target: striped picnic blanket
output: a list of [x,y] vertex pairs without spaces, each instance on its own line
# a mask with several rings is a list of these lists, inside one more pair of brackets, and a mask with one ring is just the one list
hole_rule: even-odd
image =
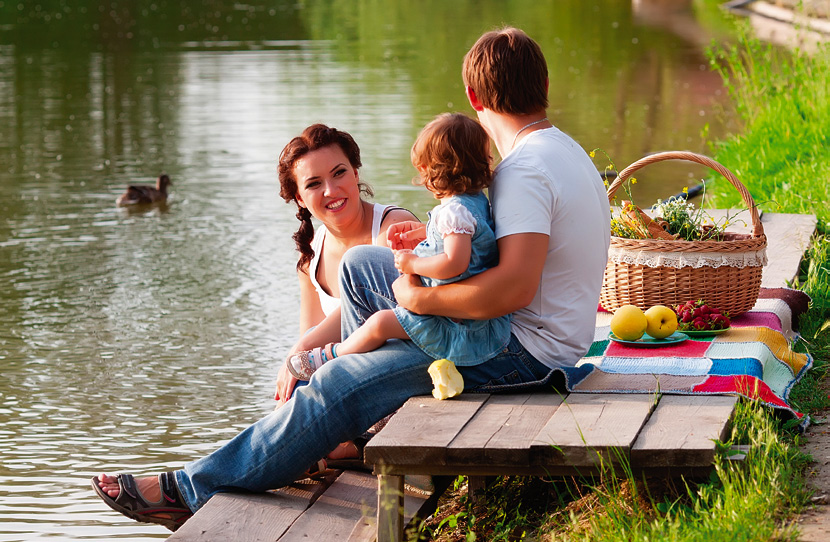
[[801,419],[805,416],[790,406],[788,396],[793,386],[812,365],[811,355],[793,352],[792,347],[797,337],[797,319],[808,307],[809,297],[802,292],[786,288],[762,289],[756,305],[748,312],[733,319],[729,331],[714,336],[694,337],[679,344],[645,348],[609,341],[611,314],[602,310],[597,313],[595,339],[588,353],[574,368],[564,369],[567,391],[594,393],[632,393],[659,392],[673,394],[738,394],[761,402]]

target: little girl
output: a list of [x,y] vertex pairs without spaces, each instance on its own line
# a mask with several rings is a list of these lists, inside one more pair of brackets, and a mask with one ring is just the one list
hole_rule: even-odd
[[[395,250],[395,267],[403,273],[419,274],[424,286],[434,286],[461,280],[498,264],[497,247],[489,203],[482,190],[491,182],[489,137],[477,122],[462,114],[442,114],[425,126],[412,146],[411,159],[419,174],[419,181],[441,202],[429,215],[425,239],[413,250]],[[507,345],[510,337],[510,316],[487,320],[458,320],[439,316],[417,315],[401,307],[374,313],[364,324],[341,343],[296,353],[288,360],[288,368],[292,375],[301,380],[307,380],[324,363],[340,355],[368,352],[381,346],[389,339],[410,339],[426,353],[436,359],[446,358],[458,365],[470,365],[492,358]]]

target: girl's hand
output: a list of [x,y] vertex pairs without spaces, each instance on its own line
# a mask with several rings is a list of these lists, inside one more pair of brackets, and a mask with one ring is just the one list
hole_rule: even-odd
[[419,258],[412,250],[406,249],[394,250],[394,257],[395,267],[403,274],[417,274],[414,270],[414,262]]
[[278,403],[277,409],[285,403],[291,396],[298,381],[288,370],[287,364],[283,364],[278,372],[276,384],[275,399]]
[[405,221],[390,225],[387,231],[387,244],[392,250],[412,249],[426,238],[426,225],[417,221]]

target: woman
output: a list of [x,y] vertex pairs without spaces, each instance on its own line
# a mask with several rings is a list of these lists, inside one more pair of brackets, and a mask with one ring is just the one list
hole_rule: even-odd
[[[361,194],[372,195],[371,189],[359,180],[358,169],[361,165],[359,148],[350,134],[317,123],[307,128],[283,149],[279,161],[280,194],[286,202],[295,202],[298,207],[297,217],[302,223],[293,237],[300,255],[297,267],[301,296],[300,341],[292,348],[292,352],[340,340],[340,320],[338,270],[341,257],[351,247],[364,244],[386,245],[386,231],[392,223],[417,220],[412,213],[398,207],[370,203],[363,200]],[[290,396],[297,381],[282,366],[277,381],[276,400],[283,404]],[[311,221],[312,216],[322,223],[315,233]]]
[[[286,202],[295,202],[298,208],[297,217],[301,223],[293,238],[300,256],[297,266],[301,300],[300,330],[301,338],[291,351],[305,349],[340,340],[340,319],[338,269],[343,254],[353,246],[368,244],[386,245],[386,231],[392,223],[418,221],[413,214],[401,208],[368,202],[362,199],[363,194],[372,195],[371,189],[360,181],[358,171],[361,164],[359,147],[348,133],[320,124],[311,125],[286,145],[280,156],[278,169],[281,195]],[[158,523],[174,530],[191,514],[178,508],[176,502],[157,509],[159,513],[138,517],[129,511],[131,505],[117,498],[122,488],[151,502],[161,498],[161,490],[165,482],[152,479],[118,478],[103,474],[93,481],[93,487],[110,507],[137,520]],[[281,404],[289,399],[297,382],[282,365],[278,375],[276,398]],[[327,459],[340,460],[358,457],[359,453],[354,443],[346,442],[331,452]],[[315,232],[311,221],[312,217],[322,223]],[[316,467],[317,471],[325,470],[325,461],[320,461]]]
[[[301,296],[300,339],[290,353],[340,340],[340,310],[338,270],[342,256],[351,247],[364,244],[386,245],[386,231],[392,223],[417,220],[412,213],[398,207],[366,202],[361,198],[362,194],[372,195],[371,189],[359,180],[358,169],[361,165],[359,146],[349,134],[321,124],[315,124],[305,129],[301,135],[291,140],[281,153],[278,168],[281,195],[286,202],[295,202],[298,207],[297,217],[302,224],[293,237],[300,255],[297,267]],[[281,405],[290,398],[297,381],[283,364],[278,373],[275,398]],[[353,443],[344,443],[328,456],[328,460],[341,460],[359,457],[359,451]],[[312,472],[325,472],[327,462],[319,461]],[[312,216],[322,223],[315,233],[311,221]]]

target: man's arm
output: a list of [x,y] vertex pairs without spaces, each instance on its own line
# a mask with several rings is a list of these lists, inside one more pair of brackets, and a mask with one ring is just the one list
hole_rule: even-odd
[[547,254],[549,235],[537,233],[524,233],[506,236],[498,240],[499,265],[462,281],[437,287],[423,287],[419,279],[412,275],[402,275],[392,285],[398,304],[418,314],[430,314],[454,318],[487,319],[503,316],[528,305],[533,299],[538,289]]

